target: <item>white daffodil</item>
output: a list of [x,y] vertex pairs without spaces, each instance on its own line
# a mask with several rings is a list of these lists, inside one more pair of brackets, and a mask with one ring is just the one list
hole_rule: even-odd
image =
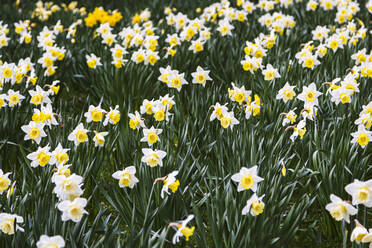
[[340,88],[331,91],[331,97],[332,95],[331,101],[335,103],[337,106],[340,102],[343,104],[350,103],[351,101],[351,96],[353,92],[352,90],[344,88],[345,87],[338,87]]
[[72,200],[76,198],[81,196],[83,194],[83,190],[81,188],[83,185],[83,179],[80,175],[73,174],[69,176],[65,176],[63,173],[63,175],[59,175],[55,176],[54,181],[56,185],[53,191],[55,193],[56,193],[57,197],[62,200]]
[[56,115],[57,114],[53,113],[52,105],[51,104],[47,104],[42,106],[41,107],[41,111],[37,110],[39,109],[34,109],[34,113],[33,118],[35,115],[36,120],[32,120],[36,122],[39,121],[40,121],[46,125],[50,128],[53,125],[58,125],[58,123],[55,117]]
[[9,188],[10,183],[11,185],[11,179],[10,181],[9,176],[11,173],[9,172],[4,174],[1,168],[0,171],[0,195]]
[[45,125],[42,123],[37,123],[33,121],[32,121],[27,125],[25,125],[20,128],[26,133],[24,140],[28,140],[30,139],[34,141],[38,144],[39,144],[42,138],[47,136],[43,129]]
[[223,113],[222,114],[223,117],[220,119],[220,123],[222,127],[226,129],[226,128],[230,127],[232,131],[234,125],[240,124],[239,123],[239,121],[234,117],[234,113],[233,111],[227,112],[227,111]]
[[51,156],[50,164],[54,164],[61,165],[66,164],[69,159],[69,157],[67,153],[70,149],[64,149],[60,143],[58,145],[52,153],[52,158]]
[[283,113],[285,117],[282,122],[282,126],[285,126],[289,124],[293,125],[296,121],[297,117],[297,115],[294,111],[296,110],[296,108],[292,110],[291,110],[287,113]]
[[180,184],[179,180],[175,177],[178,175],[178,171],[173,171],[164,178],[164,179],[165,180],[161,179],[163,182],[163,186],[161,192],[161,196],[162,200],[164,197],[164,193],[170,194],[168,190],[171,189],[172,192],[175,193],[177,191]]
[[93,139],[95,143],[95,146],[98,146],[102,147],[103,146],[105,142],[105,138],[104,137],[109,133],[107,132],[96,132],[95,130],[95,135]]
[[236,87],[234,83],[232,83],[233,89],[228,89],[229,96],[230,100],[237,102],[240,104],[241,104],[245,101],[246,102],[250,102],[250,98],[251,92],[252,91],[246,90],[244,86],[240,87]]
[[348,184],[345,188],[345,190],[348,194],[352,196],[352,204],[354,205],[363,204],[367,207],[372,207],[372,179],[364,182],[359,180],[355,179],[353,183]]
[[30,90],[28,91],[31,96],[30,104],[31,103],[35,105],[47,104],[51,104],[51,101],[49,97],[49,93],[48,91],[44,91],[39,85],[36,85],[36,90]]
[[295,139],[299,136],[301,141],[303,137],[306,132],[306,122],[305,120],[301,120],[294,128],[293,130],[293,134],[290,136],[290,140],[291,139],[293,143]]
[[254,192],[256,192],[258,183],[264,180],[264,179],[258,176],[257,173],[257,169],[258,167],[256,165],[250,168],[242,167],[239,173],[234,174],[231,178],[234,181],[239,183],[238,188],[238,192],[251,189]]
[[65,200],[59,203],[58,205],[58,209],[63,212],[62,215],[62,221],[66,221],[71,220],[75,222],[79,222],[83,216],[84,214],[88,214],[88,212],[84,209],[87,204],[87,200],[84,198],[75,198],[73,201]]
[[209,73],[211,71],[207,70],[204,70],[202,67],[198,66],[196,72],[191,73],[193,79],[192,83],[197,84],[201,84],[204,88],[205,86],[205,85],[208,80],[212,80],[212,78],[210,78]]
[[92,69],[96,69],[97,66],[102,66],[102,63],[100,62],[100,58],[93,54],[89,55],[86,55],[86,59],[87,61],[88,67]]
[[35,168],[39,166],[43,166],[42,167],[46,166],[49,162],[51,158],[50,148],[48,144],[47,146],[43,147],[39,147],[36,151],[27,155],[27,157],[30,161],[31,159],[31,166]]
[[110,110],[106,115],[106,117],[103,123],[104,127],[105,126],[109,123],[113,124],[113,125],[117,124],[120,120],[121,114],[120,116],[120,111],[118,110],[119,106],[117,104],[113,110],[110,106]]
[[22,232],[24,232],[24,229],[17,225],[17,223],[23,223],[23,221],[24,221],[22,217],[15,214],[1,213],[0,214],[0,230],[4,233],[10,235],[14,234],[15,232],[14,227],[18,230]]
[[160,122],[165,120],[167,122],[169,121],[169,117],[173,115],[168,110],[167,112],[167,107],[160,103],[160,100],[159,103],[154,106],[153,111],[155,120]]
[[45,235],[41,235],[39,240],[36,244],[37,248],[61,248],[65,247],[65,243],[64,239],[60,236],[59,235],[55,236],[50,236],[52,237]]
[[195,226],[190,227],[192,228],[187,227],[188,222],[190,222],[194,217],[194,215],[189,215],[185,220],[181,221],[181,223],[176,222],[168,224],[170,225],[168,226],[175,226],[177,229],[177,231],[175,235],[173,236],[172,243],[175,244],[178,242],[180,237],[185,236],[186,241],[188,241],[190,236],[192,236],[195,229]]
[[89,132],[87,129],[86,130],[81,122],[73,131],[73,132],[69,134],[68,139],[69,141],[73,141],[75,145],[76,146],[80,144],[88,141],[88,137],[87,132]]
[[358,244],[360,244],[365,236],[367,236],[368,232],[368,230],[356,220],[355,221],[356,225],[351,234],[350,238],[351,242],[355,241]]
[[[7,99],[7,95],[5,94],[0,94],[0,109],[3,107],[7,106],[7,102],[5,100]],[[0,91],[1,89],[1,82],[0,84]]]
[[178,90],[179,91],[181,90],[182,86],[188,84],[184,77],[184,73],[180,73],[177,71],[172,71],[174,72],[170,75],[169,76],[169,82],[168,87],[174,88]]
[[358,127],[358,131],[351,134],[353,138],[351,142],[353,144],[357,142],[362,148],[366,147],[371,140],[372,138],[372,131],[367,131],[364,125],[359,125]]
[[364,243],[370,243],[369,246],[369,248],[372,248],[372,229],[371,227],[368,231],[367,235],[364,235],[364,233],[362,233],[363,238],[362,238],[361,242]]
[[203,46],[205,42],[205,40],[201,38],[196,39],[198,40],[193,40],[192,39],[191,44],[188,50],[194,51],[193,52],[194,54],[200,52],[204,50]]
[[172,108],[175,104],[175,101],[173,100],[174,96],[170,97],[169,98],[169,94],[164,95],[166,96],[161,96],[159,100],[162,105],[166,107],[168,111],[172,109]]
[[249,213],[253,216],[256,216],[261,214],[263,212],[265,204],[263,203],[262,199],[263,199],[265,195],[263,195],[260,197],[257,196],[255,192],[247,202],[246,206],[242,209],[242,215],[247,215],[249,211]]
[[10,107],[13,107],[20,104],[25,97],[18,92],[20,91],[13,91],[11,88],[9,91],[8,89],[6,100],[7,100]]
[[167,84],[171,81],[169,81],[169,76],[172,75],[173,72],[170,66],[169,65],[165,68],[161,67],[159,69],[160,73],[160,77],[159,75],[158,80],[166,84]]
[[276,96],[277,101],[278,100],[282,100],[286,103],[288,101],[293,99],[296,94],[295,94],[294,90],[295,86],[290,86],[288,82],[287,82],[282,89],[281,88]]
[[147,142],[149,146],[151,146],[156,143],[159,142],[160,142],[159,136],[158,135],[162,133],[162,129],[155,129],[153,126],[149,129],[145,128],[143,129],[143,133],[144,137],[139,141],[143,142]]
[[226,36],[227,35],[232,36],[232,34],[231,30],[235,29],[234,28],[234,26],[230,24],[229,20],[228,19],[224,19],[219,21],[217,30],[219,31],[222,36]]
[[219,121],[223,117],[223,113],[224,113],[228,111],[228,108],[226,106],[227,104],[222,105],[217,102],[216,104],[211,106],[212,108],[213,106],[213,111],[210,117],[210,121],[213,121],[216,117]]
[[303,86],[303,90],[302,93],[297,96],[297,98],[305,103],[305,105],[310,106],[318,105],[318,97],[324,93],[317,91],[315,83],[312,83],[308,86]]
[[116,172],[112,174],[112,177],[119,180],[119,185],[121,188],[128,187],[132,189],[135,185],[135,184],[139,182],[138,178],[135,177],[136,169],[134,166],[130,166],[121,171],[116,171]]
[[131,114],[131,113],[128,114],[129,120],[129,125],[131,129],[136,130],[134,129],[139,129],[140,127],[145,128],[145,125],[143,120],[139,112],[137,111],[135,111],[135,114]]
[[265,69],[261,71],[263,72],[262,73],[267,81],[271,81],[275,78],[279,78],[281,77],[279,73],[278,74],[278,70],[274,68],[271,64],[267,64]]
[[146,148],[142,148],[143,156],[141,160],[141,161],[147,164],[148,166],[153,167],[160,165],[158,166],[162,167],[163,165],[162,159],[166,156],[166,152],[161,150],[154,150]]
[[153,114],[153,107],[155,106],[156,102],[154,100],[150,100],[144,99],[144,100],[141,106],[140,107],[140,112],[141,114],[145,114],[145,113],[149,115]]
[[304,120],[308,119],[313,121],[315,118],[317,114],[317,107],[314,105],[305,105],[303,111],[302,109],[301,114]]
[[335,220],[340,221],[343,219],[348,223],[350,223],[350,215],[355,215],[359,211],[350,204],[333,194],[331,194],[330,197],[331,203],[327,204],[325,208],[329,211],[331,215]]
[[94,122],[100,122],[102,119],[103,115],[105,111],[102,109],[100,105],[96,107],[92,105],[90,105],[88,111],[84,115],[86,118],[87,123]]

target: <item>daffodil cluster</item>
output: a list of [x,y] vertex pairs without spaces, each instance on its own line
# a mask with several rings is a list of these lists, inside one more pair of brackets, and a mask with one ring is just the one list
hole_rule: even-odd
[[[345,191],[352,197],[352,201],[345,201],[335,195],[331,194],[330,198],[332,202],[326,205],[326,210],[328,210],[333,218],[338,221],[343,220],[350,224],[350,216],[356,215],[358,212],[357,205],[363,205],[367,208],[372,207],[372,180],[364,181],[360,181],[356,179],[351,183],[345,186]],[[357,219],[353,219],[355,220],[355,227],[352,232],[350,238],[351,242],[356,242],[357,244],[364,243],[370,243],[370,247],[372,244],[372,229],[367,230],[363,225],[361,225]]]
[[256,165],[248,169],[248,168],[244,167],[241,168],[239,173],[234,174],[231,178],[234,182],[238,182],[238,192],[246,190],[252,190],[253,194],[246,204],[242,211],[243,216],[249,213],[253,216],[256,216],[262,214],[264,209],[265,204],[262,200],[265,195],[258,197],[256,194],[258,183],[265,180],[257,175],[257,171],[258,167]]

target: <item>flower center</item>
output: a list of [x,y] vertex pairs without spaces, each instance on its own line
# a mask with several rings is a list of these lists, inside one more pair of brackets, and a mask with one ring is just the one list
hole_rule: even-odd
[[50,159],[50,156],[43,152],[39,152],[41,153],[37,154],[37,158],[39,159],[39,164],[40,166],[44,166],[47,165]]
[[119,184],[120,182],[120,184],[126,186],[124,187],[128,187],[130,185],[130,181],[131,175],[129,173],[125,173],[121,176],[120,180]]
[[306,100],[310,102],[313,102],[316,98],[315,97],[316,95],[314,91],[310,91],[306,93]]
[[149,132],[147,136],[149,144],[150,143],[156,143],[158,139],[158,138],[157,134],[153,132]]
[[88,137],[86,133],[81,131],[77,131],[76,133],[76,137],[78,141],[78,142],[82,143],[86,141]]
[[240,182],[242,186],[246,189],[250,189],[253,185],[254,184],[254,180],[252,176],[250,174],[246,174],[248,175],[244,175],[241,179]]
[[38,138],[40,134],[40,132],[38,128],[34,127],[35,128],[31,128],[28,133],[29,137],[33,140]]

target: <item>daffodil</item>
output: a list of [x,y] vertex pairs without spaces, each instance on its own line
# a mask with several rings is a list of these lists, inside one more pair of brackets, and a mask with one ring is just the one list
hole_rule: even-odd
[[344,220],[348,223],[350,223],[350,215],[354,215],[357,214],[357,209],[352,206],[352,205],[333,194],[331,194],[330,197],[331,203],[327,204],[325,208],[328,212],[329,211],[333,218],[338,221]]
[[288,82],[287,82],[282,89],[280,89],[276,97],[277,100],[283,100],[285,103],[291,99],[292,101],[296,94],[294,91],[295,86],[290,86]]
[[7,93],[7,95],[6,100],[7,100],[10,107],[13,107],[20,104],[25,97],[18,92],[20,91],[13,91],[11,88]]
[[88,113],[87,111],[84,115],[86,118],[87,123],[94,122],[100,122],[102,119],[105,112],[101,107],[100,104],[96,107],[92,105],[89,106]]
[[232,36],[232,34],[231,30],[235,29],[234,28],[234,26],[230,24],[229,20],[228,19],[224,19],[219,21],[217,30],[219,31],[222,36],[226,36],[227,35]]
[[105,119],[103,123],[104,127],[105,126],[109,123],[115,125],[120,121],[120,119],[121,115],[119,109],[118,111],[119,106],[117,104],[113,110],[110,106],[110,111],[106,113]]
[[163,165],[162,159],[166,156],[166,152],[161,150],[154,150],[146,148],[143,148],[142,150],[143,156],[141,160],[143,162],[147,164],[148,166],[153,167],[158,166],[162,167]]
[[205,70],[199,66],[198,65],[196,72],[191,73],[191,75],[193,78],[193,79],[192,83],[197,84],[201,84],[204,88],[205,86],[205,85],[208,80],[212,80],[209,76],[209,70]]
[[334,104],[338,105],[341,101],[342,104],[350,103],[351,101],[351,95],[353,92],[352,90],[344,88],[345,87],[338,87],[340,88],[331,91],[331,97],[332,95],[331,101],[336,103]]
[[185,236],[186,241],[188,241],[190,237],[191,236],[192,236],[195,229],[195,226],[190,227],[192,228],[187,227],[187,225],[194,217],[194,215],[189,215],[187,218],[179,223],[170,223],[169,226],[175,226],[177,229],[177,231],[175,235],[173,236],[172,243],[175,244],[178,242],[180,237]]
[[158,181],[163,181],[163,186],[161,192],[161,196],[162,200],[164,197],[164,193],[167,193],[169,196],[169,189],[171,189],[172,193],[175,193],[177,191],[180,184],[179,180],[175,177],[178,175],[178,171],[174,171],[165,176],[166,177],[156,179],[154,183],[155,183]]
[[274,68],[271,64],[267,64],[265,69],[261,71],[263,72],[262,73],[267,81],[271,81],[276,78],[280,78],[280,74],[279,74],[277,69]]
[[141,114],[145,114],[145,113],[149,115],[153,114],[153,109],[156,104],[157,103],[153,100],[149,100],[145,99],[144,100],[141,106],[140,107],[140,112]]
[[234,174],[231,178],[234,181],[239,183],[238,186],[238,192],[251,189],[254,192],[256,192],[258,183],[264,180],[264,179],[258,176],[257,173],[257,169],[258,167],[256,165],[250,168],[242,167],[239,173]]
[[363,204],[367,207],[372,207],[372,179],[364,182],[359,180],[355,179],[353,183],[348,184],[345,188],[345,190],[348,194],[352,196],[352,204],[354,205]]
[[297,114],[293,111],[296,109],[292,110],[287,113],[283,113],[285,117],[282,122],[282,126],[287,126],[285,125],[291,124],[291,125],[295,123],[296,122]]
[[54,177],[54,182],[56,185],[53,191],[57,195],[59,199],[64,200],[72,200],[76,198],[81,196],[83,193],[83,191],[81,187],[83,186],[83,179],[81,176],[74,174],[67,176],[64,174],[60,175],[58,175]]
[[46,166],[49,162],[51,158],[50,148],[48,144],[47,146],[43,147],[39,147],[36,151],[27,155],[27,157],[30,161],[31,159],[31,166],[35,168],[39,166],[43,166],[42,167]]
[[151,146],[156,143],[159,142],[160,142],[159,136],[158,135],[162,133],[162,129],[155,129],[153,126],[149,129],[145,128],[143,129],[143,133],[144,137],[139,141],[143,142],[147,142],[149,146]]
[[55,149],[51,154],[50,164],[52,164],[63,165],[67,163],[69,159],[68,153],[67,152],[71,149],[64,149],[60,143],[59,143]]
[[61,248],[65,247],[65,243],[64,239],[60,236],[59,235],[53,236],[41,235],[39,240],[36,244],[37,248]]
[[[6,106],[7,106],[7,101],[6,103],[7,95],[5,94],[0,94],[0,109]],[[0,88],[1,90],[1,86]]]
[[119,180],[119,184],[120,188],[128,187],[132,189],[135,185],[135,184],[139,182],[138,178],[136,176],[135,178],[136,169],[134,166],[130,166],[120,171],[116,171],[116,172],[112,174],[112,177]]
[[166,68],[160,67],[159,69],[160,73],[160,77],[159,75],[158,80],[164,83],[168,84],[170,82],[169,80],[169,76],[172,75],[173,72],[170,66],[168,64]]
[[372,139],[372,131],[367,131],[364,125],[359,125],[358,127],[358,131],[351,134],[353,138],[351,142],[352,144],[357,143],[363,148],[367,146],[368,144]]
[[355,241],[358,244],[360,244],[362,241],[364,237],[368,235],[368,230],[356,220],[355,221],[356,225],[351,234],[350,239],[351,242]]
[[222,120],[220,119],[223,118],[223,113],[229,112],[228,111],[227,104],[222,105],[217,102],[216,104],[211,106],[212,109],[213,107],[213,111],[210,117],[210,121],[213,121],[216,117],[218,120]]
[[200,52],[204,50],[204,46],[203,48],[205,42],[204,39],[200,39],[200,38],[196,40],[192,40],[191,43],[191,44],[188,50],[194,51],[193,52],[194,54]]
[[9,175],[12,173],[10,172],[4,174],[1,168],[0,170],[0,195],[9,188],[10,183],[11,185],[11,180],[9,179]]
[[38,144],[39,144],[42,138],[47,136],[43,129],[45,125],[42,123],[37,123],[33,121],[32,121],[27,125],[25,125],[20,128],[26,133],[24,140],[30,140],[30,139],[34,141]]
[[306,122],[305,120],[301,120],[293,129],[293,133],[290,137],[290,139],[291,139],[293,143],[295,139],[299,136],[301,141],[303,137],[306,132]]
[[84,209],[87,204],[87,200],[84,198],[76,198],[72,201],[68,200],[63,201],[58,204],[58,208],[62,213],[62,221],[66,221],[71,220],[75,222],[79,222],[82,219],[83,215],[89,213]]
[[227,110],[226,112],[222,113],[222,118],[220,119],[220,123],[223,128],[228,129],[226,128],[230,127],[232,131],[233,127],[233,126],[239,124],[239,122],[234,116],[234,112],[232,111],[228,112]]
[[8,235],[12,235],[15,233],[15,229],[16,230],[23,232],[24,232],[24,229],[19,226],[18,223],[23,223],[23,221],[24,221],[22,217],[15,214],[1,213],[0,214],[0,230],[4,233]]
[[244,207],[242,211],[242,215],[247,215],[249,212],[252,216],[256,216],[262,214],[263,211],[265,206],[264,202],[261,200],[263,199],[265,195],[263,195],[260,197],[257,196],[255,192],[247,202],[245,207]]
[[109,133],[107,132],[96,132],[95,130],[95,135],[93,139],[95,143],[95,147],[96,146],[102,147],[103,146],[105,142],[105,138],[104,137]]
[[89,54],[91,55],[86,55],[86,59],[87,61],[88,67],[92,69],[96,69],[97,66],[102,66],[102,62],[101,64],[100,58],[93,54]]
[[174,105],[175,105],[174,96],[170,97],[169,94],[164,95],[166,96],[161,96],[159,100],[160,100],[160,103],[164,106],[165,106],[168,111],[171,110]]
[[172,74],[169,77],[169,82],[168,87],[174,88],[180,91],[182,87],[182,85],[188,84],[184,77],[184,73],[179,73],[178,71],[174,70]]
[[241,104],[244,102],[249,102],[250,100],[251,91],[245,89],[245,86],[240,87],[236,87],[234,83],[232,83],[233,89],[229,89],[229,96],[230,100],[237,102],[240,104]]
[[308,86],[303,86],[303,91],[296,97],[300,100],[303,101],[305,105],[310,106],[318,105],[318,97],[324,93],[317,91],[315,83],[312,83]]
[[76,146],[80,144],[88,141],[88,137],[87,132],[88,134],[89,130],[85,129],[82,123],[78,123],[80,124],[69,134],[68,139],[69,141],[73,141],[75,145]]

